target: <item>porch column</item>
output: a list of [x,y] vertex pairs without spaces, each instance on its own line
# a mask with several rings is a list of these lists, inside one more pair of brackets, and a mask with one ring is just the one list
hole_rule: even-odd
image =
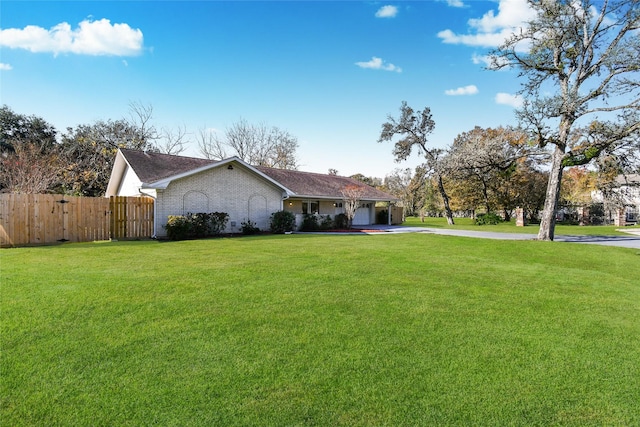
[[391,203],[391,201],[390,200],[388,203],[388,210],[387,208],[388,214],[388,220],[387,225],[391,225],[392,223]]
[[616,215],[614,217],[614,225],[617,226],[625,226],[626,224],[626,209],[624,208],[619,208],[615,211]]

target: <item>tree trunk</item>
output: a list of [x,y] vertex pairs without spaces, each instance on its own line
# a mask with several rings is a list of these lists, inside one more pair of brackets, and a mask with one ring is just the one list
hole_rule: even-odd
[[483,195],[485,204],[486,214],[489,214],[491,211],[489,202],[487,184],[486,180],[482,179],[482,181]]
[[445,214],[447,221],[449,225],[454,225],[454,221],[452,212],[450,206],[449,202],[449,198],[445,191],[442,179],[442,177],[439,173],[437,176],[438,184],[438,188],[442,198],[445,210]]
[[544,208],[542,213],[540,226],[538,236],[538,240],[543,240],[552,241],[554,237],[556,214],[560,193],[563,170],[562,162],[564,155],[564,151],[556,146],[552,156],[552,163],[547,187]]

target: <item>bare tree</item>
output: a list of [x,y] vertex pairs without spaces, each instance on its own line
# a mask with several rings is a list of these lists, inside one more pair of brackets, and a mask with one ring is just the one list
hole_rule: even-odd
[[348,221],[348,228],[352,227],[354,218],[357,210],[360,204],[363,194],[363,189],[356,185],[350,185],[341,190],[343,198],[343,204],[344,208]]
[[230,155],[234,155],[253,165],[295,170],[298,166],[296,151],[298,147],[298,139],[287,131],[275,127],[271,127],[264,124],[255,125],[249,124],[246,120],[242,119],[226,129],[225,138],[221,139],[214,133],[201,130],[198,136],[198,142],[200,151],[206,158],[221,159]]
[[189,141],[186,139],[188,134],[185,126],[180,126],[175,129],[169,129],[163,128],[160,134],[158,141],[155,146],[159,152],[174,155],[178,155],[187,149],[186,145]]
[[33,194],[51,192],[59,182],[59,173],[63,165],[56,150],[43,150],[39,143],[21,140],[22,141],[13,140],[13,152],[0,154],[0,187],[4,192]]
[[150,104],[143,104],[139,101],[131,101],[129,104],[129,117],[123,120],[129,125],[129,128],[135,130],[132,144],[142,146],[155,145],[155,141],[159,138],[159,134],[152,122],[153,116],[153,106]]
[[428,138],[435,126],[429,107],[421,111],[416,112],[403,101],[400,108],[401,114],[398,120],[388,115],[388,121],[382,125],[382,130],[378,142],[391,141],[397,136],[402,137],[395,142],[393,153],[397,162],[405,160],[411,155],[413,149],[417,148],[420,154],[425,157],[427,167],[432,171],[437,182],[439,192],[442,198],[448,223],[454,224],[453,214],[450,207],[449,200],[443,181],[444,170],[442,161],[443,149],[428,146]]
[[[386,190],[402,200],[405,215],[411,216],[415,215],[416,210],[417,194],[416,189],[411,186],[414,174],[411,168],[402,169],[398,168],[384,178],[384,186]],[[424,184],[424,179],[421,183]]]
[[224,142],[217,135],[216,131],[211,129],[203,128],[198,131],[196,138],[198,145],[200,154],[204,157],[211,160],[220,160],[228,157]]
[[152,147],[155,151],[167,154],[177,155],[186,150],[188,142],[187,137],[188,133],[185,126],[179,126],[175,129],[167,128],[157,129],[153,123],[153,106],[150,104],[143,104],[139,101],[131,101],[129,104],[129,116],[124,120],[135,133],[137,139],[144,145],[148,147]]
[[553,145],[551,166],[538,238],[542,240],[554,240],[555,216],[558,205],[564,167],[587,164],[602,155],[618,152],[636,153],[640,148],[640,40],[637,33],[640,26],[640,10],[638,0],[601,1],[577,0],[539,1],[529,0],[529,5],[537,13],[526,29],[513,35],[493,53],[493,67],[497,69],[511,67],[518,69],[520,76],[525,78],[522,91],[525,96],[524,106],[516,112],[521,123],[529,129],[540,147]]

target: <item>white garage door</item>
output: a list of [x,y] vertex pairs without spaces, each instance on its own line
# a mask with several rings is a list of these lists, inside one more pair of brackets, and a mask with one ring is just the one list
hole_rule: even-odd
[[370,217],[370,209],[367,207],[362,207],[357,209],[353,220],[353,225],[367,225],[371,224]]

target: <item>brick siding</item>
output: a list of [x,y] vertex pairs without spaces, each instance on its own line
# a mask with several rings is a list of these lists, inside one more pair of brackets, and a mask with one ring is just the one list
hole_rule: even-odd
[[169,215],[183,215],[189,212],[226,212],[229,216],[226,232],[239,232],[242,222],[249,220],[256,224],[261,230],[268,230],[271,213],[281,210],[283,195],[282,190],[258,176],[240,164],[234,163],[231,170],[224,166],[212,169],[171,182],[167,188],[157,193],[157,228],[156,232],[158,237],[166,236],[165,226]]

